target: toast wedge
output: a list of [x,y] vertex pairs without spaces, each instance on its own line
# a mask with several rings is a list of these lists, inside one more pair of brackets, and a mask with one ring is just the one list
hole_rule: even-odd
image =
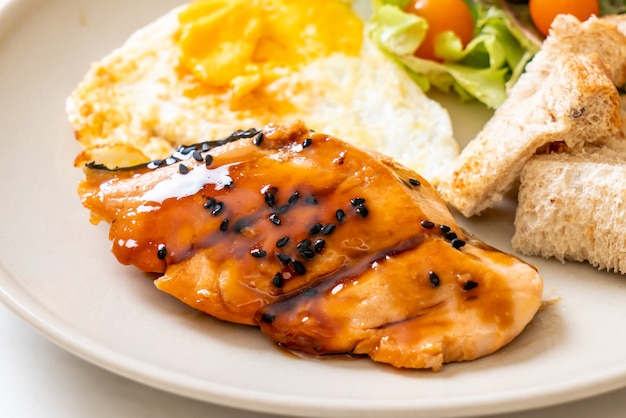
[[455,162],[452,173],[442,182],[438,184],[439,191],[446,200],[466,217],[476,215],[501,199],[517,179],[524,164],[541,148],[556,143],[561,143],[571,150],[581,149],[584,144],[612,137],[619,132],[621,124],[619,94],[603,62],[594,54],[586,56],[567,53],[560,61],[559,65],[555,66],[543,81],[538,83],[535,91],[529,95],[512,92],[510,98],[500,107],[478,135],[464,149]]
[[600,146],[588,146],[577,154],[555,153],[535,156],[528,161],[521,173],[517,208],[515,218],[515,232],[511,242],[514,250],[524,255],[582,262],[587,261],[598,269],[626,273],[626,242],[623,231],[626,218],[626,188],[623,183],[626,176],[626,148],[624,141],[616,140]]
[[619,94],[616,87],[626,83],[626,37],[618,28],[618,21],[592,18],[582,23],[570,15],[560,15],[554,22],[550,33],[540,51],[528,65],[526,71],[512,88],[507,99],[481,131],[464,149],[449,172],[434,182],[443,197],[466,217],[478,214],[501,199],[518,178],[523,165],[540,149],[544,149],[554,143],[564,144],[573,151],[582,148],[584,144],[611,138],[619,132],[621,121],[619,110]]

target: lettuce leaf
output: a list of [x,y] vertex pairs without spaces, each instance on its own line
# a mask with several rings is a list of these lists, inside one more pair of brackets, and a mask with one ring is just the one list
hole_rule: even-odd
[[538,50],[538,46],[523,33],[500,7],[497,0],[468,2],[475,20],[475,36],[464,49],[459,38],[450,31],[437,38],[435,53],[443,58],[443,63],[414,57],[413,53],[422,42],[428,27],[428,22],[423,18],[404,12],[403,9],[409,1],[403,0],[372,0],[373,11],[369,34],[379,48],[406,71],[425,92],[434,87],[445,92],[455,93],[461,100],[478,100],[491,108],[496,108],[505,100],[507,87],[516,81],[527,63]]
[[599,0],[600,15],[617,14],[626,12],[626,0]]

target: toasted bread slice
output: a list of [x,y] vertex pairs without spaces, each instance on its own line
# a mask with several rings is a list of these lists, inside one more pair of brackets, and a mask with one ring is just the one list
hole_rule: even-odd
[[[515,232],[512,240],[513,250],[525,255],[582,262],[586,261],[600,269],[626,273],[626,242],[623,238],[622,226],[626,217],[626,189],[623,184],[626,173],[626,118],[623,117],[622,131],[619,135],[585,147],[577,153],[555,153],[535,156],[528,161],[521,173],[517,208],[515,216]],[[621,99],[622,115],[626,115],[626,96]]]
[[[538,149],[554,142],[562,142],[575,149],[582,147],[584,143],[598,141],[615,135],[619,128],[619,96],[614,85],[621,86],[626,82],[626,37],[618,28],[621,22],[626,28],[626,18],[600,19],[593,17],[582,23],[571,15],[560,15],[554,21],[551,30],[540,51],[528,65],[526,71],[512,88],[508,98],[473,141],[464,149],[449,173],[434,181],[444,198],[464,215],[468,217],[479,213],[501,199],[517,178],[523,165]],[[597,56],[583,58],[592,53]]]
[[[550,29],[550,34],[543,43],[540,51],[527,66],[526,72],[540,78],[544,78],[559,61],[554,58],[567,54],[577,54],[586,55],[595,52],[610,70],[611,77],[615,84],[620,87],[626,83],[626,16],[620,15],[598,18],[594,16],[583,22],[570,15],[558,15],[553,22]],[[524,82],[518,83],[515,93],[519,94],[524,90],[532,91],[536,89],[536,82],[541,80],[526,76]]]
[[626,189],[623,182],[626,177],[626,147],[623,141],[617,140],[603,146],[589,146],[577,154],[557,153],[534,156],[523,168],[520,178],[519,201],[515,218],[515,231],[512,241],[513,249],[521,254],[581,262],[586,261],[599,269],[626,273],[626,241],[623,236],[623,228],[626,211]]
[[552,143],[563,143],[571,149],[579,149],[585,144],[614,136],[619,132],[621,123],[619,94],[603,62],[594,54],[587,56],[566,53],[543,80],[537,73],[528,72],[521,78],[533,79],[537,82],[531,95],[525,83],[514,87],[509,98],[496,112],[480,133],[466,146],[456,161],[451,175],[437,185],[443,197],[464,215],[468,217],[479,213],[501,199],[517,178],[521,169],[538,149]]

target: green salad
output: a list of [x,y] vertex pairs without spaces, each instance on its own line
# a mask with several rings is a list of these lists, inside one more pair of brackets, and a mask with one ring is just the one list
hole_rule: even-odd
[[[421,58],[414,54],[425,38],[429,25],[425,18],[405,11],[411,0],[373,0],[370,35],[381,50],[405,70],[425,92],[434,87],[444,92],[453,93],[463,100],[476,99],[491,108],[496,108],[506,99],[508,87],[515,83],[528,63],[540,48],[542,36],[534,27],[528,11],[528,2],[506,2],[499,0],[463,0],[470,9],[474,25],[474,36],[465,46],[453,32],[444,32],[436,41],[437,60]],[[599,5],[600,14],[622,13],[626,10],[625,1],[600,0]]]

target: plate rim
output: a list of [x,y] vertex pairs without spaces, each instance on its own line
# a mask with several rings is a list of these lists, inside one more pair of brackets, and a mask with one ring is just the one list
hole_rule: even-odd
[[[39,333],[58,346],[90,363],[116,374],[145,385],[184,397],[234,408],[258,412],[315,416],[372,417],[384,412],[387,416],[407,416],[452,417],[462,413],[467,416],[483,413],[505,413],[555,405],[570,401],[583,399],[626,386],[626,366],[616,368],[608,378],[606,374],[573,380],[570,386],[562,386],[557,389],[539,386],[525,391],[516,390],[507,397],[498,394],[498,402],[490,401],[489,396],[482,398],[482,403],[476,404],[476,398],[458,398],[452,405],[443,401],[429,402],[416,408],[423,401],[393,401],[393,405],[354,405],[359,400],[339,401],[334,399],[321,402],[319,398],[278,396],[272,401],[267,401],[265,393],[244,390],[220,384],[212,384],[212,391],[202,390],[190,391],[189,384],[176,379],[180,373],[163,370],[124,355],[117,354],[74,331],[68,323],[51,312],[46,316],[47,308],[19,286],[19,278],[13,276],[0,257],[0,301],[19,317]],[[12,17],[21,16],[30,8],[43,0],[8,0],[0,5],[0,22],[11,22]],[[2,41],[8,29],[0,32],[0,54],[2,51]],[[208,382],[202,381],[201,387],[206,387]]]

